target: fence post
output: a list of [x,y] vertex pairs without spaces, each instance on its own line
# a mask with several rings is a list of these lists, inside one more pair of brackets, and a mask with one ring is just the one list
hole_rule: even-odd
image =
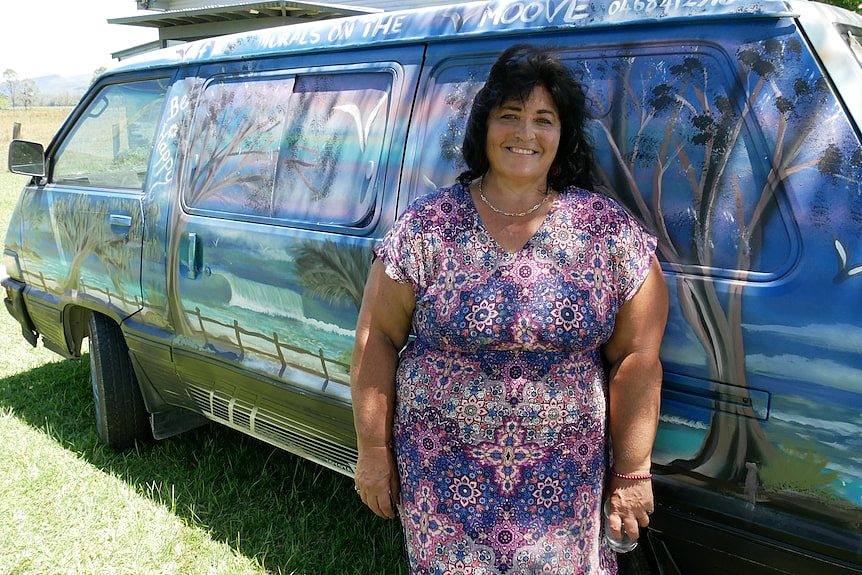
[[113,158],[116,160],[119,156],[121,143],[120,140],[120,126],[117,124],[113,124],[112,127],[113,154]]
[[205,327],[204,326],[202,315],[200,308],[196,306],[195,309],[195,315],[197,316],[199,325],[205,344],[209,344]]
[[20,139],[21,126],[21,122],[15,122],[13,123],[12,134],[12,139],[15,140]]
[[330,379],[327,368],[323,349],[319,347],[319,356],[325,377],[324,390]]
[[283,375],[286,368],[286,362],[282,348],[278,337],[278,333],[274,331],[273,334],[273,340],[279,359],[281,363],[281,368],[279,373],[279,377]]
[[238,346],[240,350],[240,360],[244,359],[244,348],[241,339],[241,332],[238,320],[234,319],[234,327]]

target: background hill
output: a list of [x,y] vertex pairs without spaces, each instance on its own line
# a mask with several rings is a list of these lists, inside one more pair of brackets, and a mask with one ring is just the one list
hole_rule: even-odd
[[53,74],[32,79],[36,89],[36,99],[37,105],[50,106],[54,105],[65,106],[74,105],[80,98],[86,90],[93,78],[92,74],[84,74],[68,76]]

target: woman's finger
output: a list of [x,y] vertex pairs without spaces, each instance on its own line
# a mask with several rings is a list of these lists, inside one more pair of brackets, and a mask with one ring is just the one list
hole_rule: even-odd
[[635,540],[639,538],[639,532],[638,521],[631,515],[627,515],[623,520],[623,527],[629,539],[635,539]]

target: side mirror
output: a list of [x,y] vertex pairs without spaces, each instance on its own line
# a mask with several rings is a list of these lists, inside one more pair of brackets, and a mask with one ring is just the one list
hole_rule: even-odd
[[44,149],[42,145],[37,143],[20,140],[14,140],[9,143],[8,164],[8,168],[10,172],[23,175],[41,177],[45,177],[45,164]]

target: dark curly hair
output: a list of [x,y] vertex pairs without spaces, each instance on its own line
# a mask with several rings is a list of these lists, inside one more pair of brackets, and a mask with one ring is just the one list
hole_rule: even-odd
[[486,151],[487,123],[491,110],[512,99],[525,103],[536,85],[541,85],[548,91],[560,114],[561,128],[559,147],[548,177],[548,184],[557,191],[572,185],[591,190],[595,187],[592,144],[585,130],[589,114],[586,94],[580,83],[563,63],[553,55],[552,50],[527,44],[517,44],[504,51],[493,65],[485,85],[475,96],[467,123],[462,152],[468,169],[459,175],[458,180],[465,185],[486,173],[489,167]]

